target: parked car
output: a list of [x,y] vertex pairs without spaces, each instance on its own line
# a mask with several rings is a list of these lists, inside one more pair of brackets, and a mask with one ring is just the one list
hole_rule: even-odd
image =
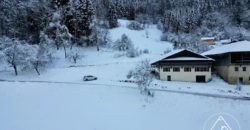
[[97,77],[91,75],[87,75],[83,77],[83,81],[90,81],[97,80]]

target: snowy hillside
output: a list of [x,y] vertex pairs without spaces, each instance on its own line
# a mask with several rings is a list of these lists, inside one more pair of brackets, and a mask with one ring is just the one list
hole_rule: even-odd
[[[38,76],[34,73],[35,74],[25,74],[22,76],[13,76],[11,68],[5,68],[8,70],[1,73],[0,72],[1,78],[6,79],[32,80],[61,81],[75,82],[76,81],[80,82],[82,80],[82,76],[87,74],[91,74],[97,76],[100,80],[96,82],[104,82],[112,80],[122,80],[126,79],[126,76],[129,70],[134,68],[137,63],[144,59],[154,60],[157,59],[163,55],[165,50],[172,49],[172,44],[167,42],[160,41],[161,31],[157,29],[155,25],[150,26],[146,29],[149,33],[149,38],[146,39],[145,30],[141,31],[135,31],[129,30],[126,26],[129,21],[123,20],[119,20],[120,27],[109,31],[113,42],[120,38],[123,34],[127,34],[132,41],[135,46],[140,50],[148,49],[150,54],[143,54],[138,57],[134,58],[129,58],[124,55],[124,52],[115,51],[112,49],[106,47],[101,49],[100,52],[96,51],[96,47],[81,48],[80,52],[83,57],[81,61],[76,64],[76,65],[64,59],[63,55],[63,50],[56,52],[57,59],[55,65],[54,65],[40,76]],[[69,67],[74,66],[76,67]]]
[[[14,76],[13,69],[6,65],[0,72],[0,111],[0,130],[34,130],[38,129],[43,130],[112,130],[163,130],[167,129],[178,130],[201,130],[209,117],[214,114],[219,113],[228,113],[234,116],[239,122],[242,130],[247,130],[250,126],[250,107],[248,98],[250,95],[250,89],[249,85],[243,86],[243,90],[239,92],[235,90],[236,85],[230,85],[226,83],[218,77],[214,76],[212,81],[208,83],[196,83],[174,82],[161,81],[154,79],[153,84],[150,88],[155,92],[155,98],[148,98],[140,94],[135,83],[131,83],[119,82],[127,79],[128,72],[136,66],[141,60],[148,59],[152,62],[164,56],[164,51],[168,50],[172,50],[172,43],[160,41],[161,31],[156,28],[156,25],[149,25],[146,29],[141,31],[131,30],[127,28],[129,21],[125,20],[119,20],[120,27],[116,28],[110,30],[111,40],[115,41],[125,34],[129,37],[135,46],[140,50],[149,50],[149,53],[142,54],[134,58],[129,58],[122,52],[116,51],[108,47],[100,47],[100,51],[97,51],[95,47],[80,48],[80,52],[83,57],[76,65],[64,59],[63,49],[56,52],[56,60],[47,70],[42,72],[39,76],[32,72],[22,72],[19,76]],[[83,75],[95,75],[99,80],[88,82],[82,81]]]

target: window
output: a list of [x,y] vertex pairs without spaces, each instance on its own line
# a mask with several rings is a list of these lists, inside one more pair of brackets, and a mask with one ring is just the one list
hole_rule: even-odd
[[209,67],[196,67],[195,70],[195,72],[209,72]]
[[164,69],[163,67],[163,72],[170,72],[170,68],[169,67],[165,67]]
[[180,68],[178,67],[174,67],[173,70],[175,72],[180,72]]
[[239,68],[237,67],[235,67],[235,71],[239,71]]
[[191,67],[185,67],[184,70],[184,72],[191,72]]
[[242,70],[245,71],[246,71],[246,67],[243,67]]
[[250,82],[250,78],[249,76],[249,80]]

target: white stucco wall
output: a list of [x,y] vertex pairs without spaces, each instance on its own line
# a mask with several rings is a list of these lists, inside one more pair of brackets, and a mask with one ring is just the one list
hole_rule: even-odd
[[[222,78],[228,82],[228,83],[233,84],[237,83],[237,82],[241,76],[243,79],[243,83],[246,84],[250,84],[250,79],[249,81],[250,75],[250,65],[238,65],[230,64],[232,65],[222,66],[215,66],[215,68],[217,72]],[[235,71],[235,67],[238,67],[239,70],[237,71]],[[246,71],[243,71],[243,67],[246,67]]]
[[[250,84],[250,79],[249,81],[250,73],[250,65],[240,65],[242,66],[238,65],[232,65],[228,66],[228,82],[231,83],[237,83],[238,80],[241,76],[243,79],[243,83],[246,84]],[[235,67],[237,67],[240,69],[237,71],[235,71]],[[246,71],[243,71],[243,67],[246,67]]]
[[173,67],[170,68],[170,72],[163,72],[163,67],[161,67],[160,70],[160,79],[163,80],[167,80],[167,77],[170,76],[171,76],[171,81],[183,81],[192,82],[196,82],[196,76],[206,76],[206,82],[210,81],[212,77],[211,74],[211,67],[209,67],[209,71],[207,72],[195,72],[195,67],[193,67],[191,68],[191,72],[184,72],[184,67],[180,67],[180,72],[173,72]]

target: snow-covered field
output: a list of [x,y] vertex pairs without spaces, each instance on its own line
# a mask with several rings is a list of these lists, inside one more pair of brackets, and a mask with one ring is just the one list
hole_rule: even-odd
[[242,130],[247,130],[250,126],[250,114],[249,112],[250,108],[249,101],[243,101],[227,99],[221,99],[195,96],[163,92],[156,92],[154,98],[150,98],[147,103],[144,96],[140,95],[137,90],[133,89],[121,88],[105,86],[85,85],[44,84],[30,83],[1,83],[0,92],[0,130],[7,130],[70,130],[68,129],[79,130],[85,129],[94,130],[163,130],[167,129],[178,130],[201,130],[207,119],[212,115],[216,113],[229,113],[235,117],[240,123]]
[[[143,96],[139,94],[135,84],[129,83],[121,83],[120,80],[125,80],[128,71],[134,68],[138,62],[144,59],[148,59],[154,61],[164,56],[163,52],[168,49],[172,49],[172,44],[167,42],[160,41],[161,32],[153,25],[142,31],[135,31],[125,28],[128,21],[120,20],[120,27],[110,31],[112,40],[120,38],[123,33],[126,33],[140,50],[148,49],[150,54],[143,54],[136,58],[129,58],[125,56],[117,57],[122,52],[117,52],[107,48],[102,48],[98,53],[94,47],[81,49],[83,59],[75,65],[63,58],[63,50],[56,53],[57,59],[53,65],[39,76],[34,73],[22,73],[18,76],[14,76],[13,71],[7,67],[0,71],[0,79],[10,80],[12,82],[0,82],[0,130],[70,130],[80,130],[84,129],[95,130],[163,130],[167,129],[178,130],[202,130],[203,125],[210,116],[216,113],[227,113],[234,116],[238,120],[242,130],[247,130],[250,126],[250,101],[244,100],[235,100],[228,98],[220,98],[224,96],[241,97],[249,97],[250,90],[250,86],[243,86],[242,92],[235,91],[235,85],[229,85],[219,78],[215,76],[211,82],[198,84],[197,83],[173,82],[160,81],[155,79],[151,88],[164,91],[155,91],[155,97],[147,99]],[[97,76],[99,80],[86,83],[82,81],[82,77],[89,74]],[[198,95],[205,94],[220,95],[220,97],[209,97]],[[146,39],[146,29],[150,37]],[[188,94],[185,92],[191,92],[194,94]],[[178,92],[173,93],[168,90]]]

